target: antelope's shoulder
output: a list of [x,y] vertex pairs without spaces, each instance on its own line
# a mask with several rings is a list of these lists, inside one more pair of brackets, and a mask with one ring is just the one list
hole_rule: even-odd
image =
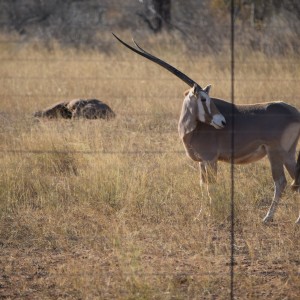
[[87,100],[85,99],[74,99],[70,101],[69,101],[67,106],[68,108],[68,109],[72,110],[77,108],[79,105],[80,107],[86,104]]
[[85,106],[87,105],[91,105],[95,107],[103,107],[103,105],[106,105],[103,102],[97,99],[72,99],[68,104],[68,108],[70,109],[74,109],[80,107],[80,108]]
[[56,109],[58,109],[62,107],[66,107],[68,105],[68,101],[60,101],[62,102],[57,102],[47,107],[45,110]]

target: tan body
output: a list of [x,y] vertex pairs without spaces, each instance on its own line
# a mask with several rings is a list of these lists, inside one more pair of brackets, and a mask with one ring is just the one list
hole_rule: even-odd
[[[296,108],[283,102],[273,102],[248,105],[234,105],[221,99],[211,98],[216,107],[226,119],[226,127],[217,129],[210,125],[198,121],[196,117],[192,118],[192,114],[197,115],[198,106],[191,107],[191,101],[184,101],[183,107],[179,123],[179,133],[185,147],[188,156],[192,159],[200,163],[201,180],[207,181],[211,181],[216,178],[217,168],[217,161],[231,162],[232,156],[234,164],[243,164],[255,162],[267,155],[269,159],[273,178],[275,185],[275,192],[272,204],[269,211],[264,220],[265,222],[272,219],[281,195],[286,185],[286,180],[284,172],[284,166],[294,181],[292,185],[295,189],[299,187],[299,178],[296,178],[296,148],[300,134],[300,113]],[[234,112],[234,129],[233,142],[234,147],[232,147],[232,112]],[[187,104],[189,109],[184,108]]]
[[105,119],[111,118],[115,116],[115,114],[109,106],[101,101],[96,99],[76,99],[69,101],[65,101],[57,103],[49,107],[44,110],[36,112],[34,115],[36,117],[43,117],[52,119],[55,118],[62,118],[66,119],[79,118],[92,119],[96,119],[100,118]]
[[[295,156],[296,147],[300,132],[300,114],[296,108],[283,102],[271,102],[251,105],[234,105],[234,120],[235,124],[234,141],[234,163],[241,164],[254,162],[264,157],[269,151],[275,151],[281,153],[285,158],[284,154],[293,151],[293,155]],[[191,159],[198,161],[219,161],[231,162],[232,148],[231,128],[232,114],[232,104],[223,100],[212,98],[213,102],[222,113],[226,120],[226,127],[221,129],[217,129],[207,124],[200,122],[196,122],[193,126],[193,130],[183,136],[180,131],[181,137]],[[179,123],[179,128],[183,125]],[[271,128],[269,124],[273,124]]]

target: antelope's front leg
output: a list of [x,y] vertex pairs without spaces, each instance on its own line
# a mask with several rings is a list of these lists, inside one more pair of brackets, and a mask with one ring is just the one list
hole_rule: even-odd
[[200,185],[202,185],[204,183],[215,183],[217,178],[217,162],[215,161],[205,161],[199,163],[200,175]]

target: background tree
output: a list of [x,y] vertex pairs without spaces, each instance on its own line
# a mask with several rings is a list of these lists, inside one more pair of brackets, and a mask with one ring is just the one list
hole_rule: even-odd
[[143,12],[138,14],[146,23],[152,31],[156,32],[160,32],[163,28],[170,29],[171,27],[171,0],[143,0],[144,6],[144,10]]
[[[222,51],[227,47],[230,36],[230,0],[141,0],[49,0],[0,0],[0,31],[7,33],[14,33],[21,36],[24,42],[33,38],[41,43],[50,44],[54,40],[65,46],[96,48],[100,50],[109,52],[113,44],[110,34],[111,30],[118,32],[125,31],[144,36],[166,32],[170,38],[181,39],[182,43],[186,44],[188,50],[206,53],[211,51],[216,52]],[[272,54],[280,54],[289,52],[300,53],[300,0],[235,0],[236,10],[236,41],[246,47]]]

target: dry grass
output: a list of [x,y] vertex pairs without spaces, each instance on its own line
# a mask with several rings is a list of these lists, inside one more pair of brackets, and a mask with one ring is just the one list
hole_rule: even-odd
[[[185,156],[177,131],[177,122],[185,85],[159,68],[117,46],[115,52],[109,56],[93,52],[86,53],[56,48],[50,53],[36,45],[20,47],[1,45],[0,57],[1,61],[0,169],[0,298],[11,299],[229,299],[230,233],[230,166],[220,163],[219,182],[211,192],[214,201],[210,207],[206,192],[201,195],[197,166]],[[299,210],[299,198],[289,190],[285,194],[273,224],[266,226],[260,222],[272,197],[272,183],[268,162],[264,160],[256,164],[235,167],[236,240],[235,293],[238,299],[297,299],[300,291],[299,229],[293,225]],[[299,107],[300,88],[295,79],[300,78],[299,59],[291,58],[272,59],[259,54],[240,51],[236,67],[236,102],[247,103],[275,100],[284,100]],[[178,45],[158,47],[150,40],[151,49],[202,83],[213,83],[213,96],[230,98],[229,55],[185,58],[187,50]],[[33,112],[54,102],[78,97],[95,97],[108,103],[118,115],[114,121],[34,121],[31,116]]]

